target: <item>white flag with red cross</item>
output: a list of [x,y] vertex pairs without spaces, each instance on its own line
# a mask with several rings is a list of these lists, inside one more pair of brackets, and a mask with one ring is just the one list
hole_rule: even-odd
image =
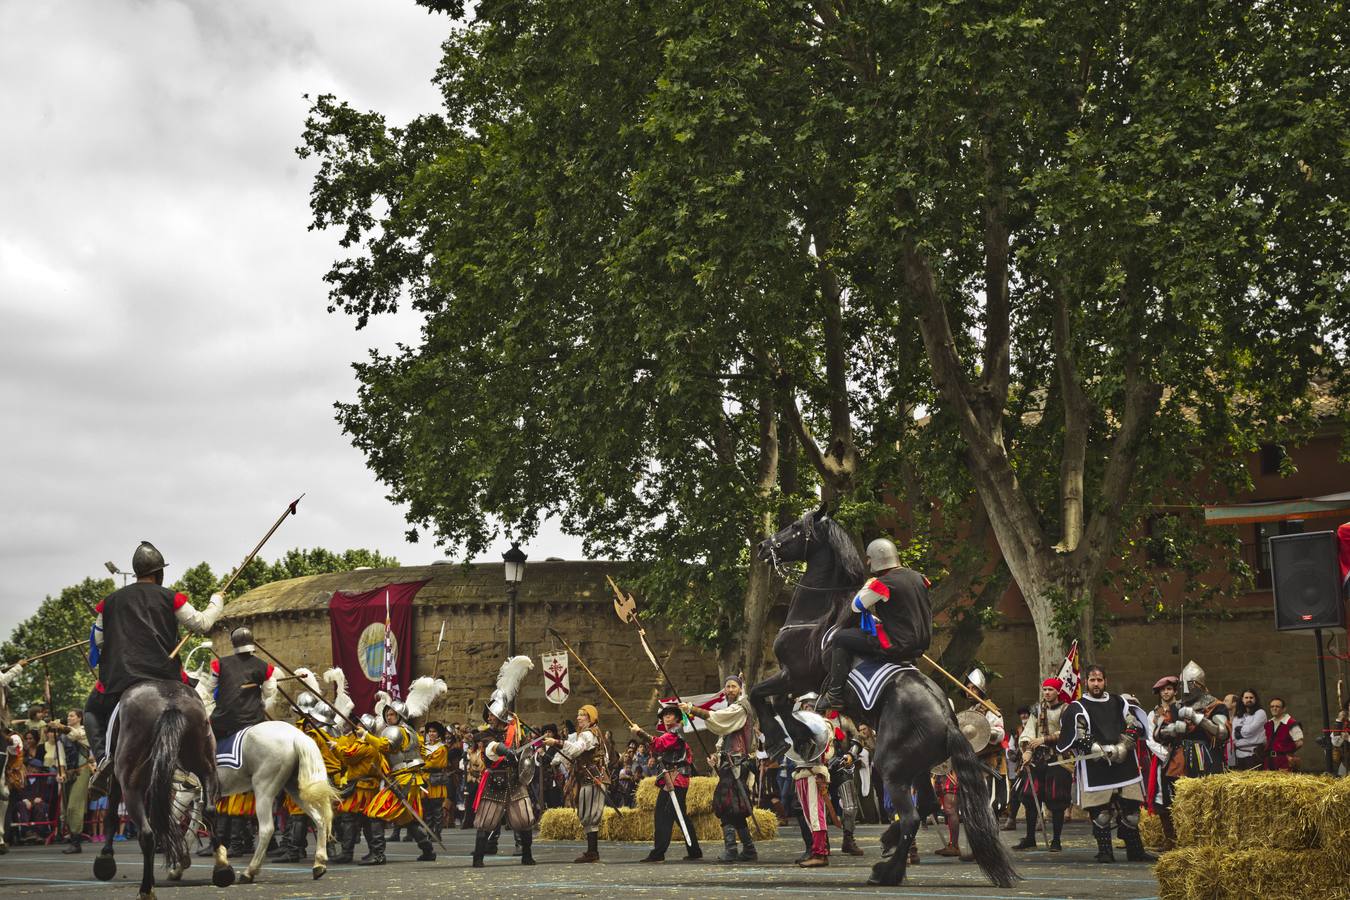
[[560,652],[542,654],[542,667],[544,678],[544,691],[546,699],[555,704],[563,704],[570,697],[569,654],[565,651]]

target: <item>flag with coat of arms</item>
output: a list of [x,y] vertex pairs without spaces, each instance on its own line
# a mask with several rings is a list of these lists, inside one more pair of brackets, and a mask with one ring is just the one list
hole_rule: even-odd
[[570,695],[569,655],[567,651],[542,654],[541,658],[544,677],[544,692],[546,699],[555,704],[564,704]]
[[1062,702],[1069,703],[1082,697],[1080,671],[1080,665],[1077,640],[1074,640],[1056,677],[1061,681],[1060,696]]

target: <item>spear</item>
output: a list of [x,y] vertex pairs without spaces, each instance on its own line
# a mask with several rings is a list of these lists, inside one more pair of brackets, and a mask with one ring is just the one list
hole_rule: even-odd
[[[270,538],[278,529],[287,517],[296,514],[298,504],[305,494],[305,492],[291,502],[253,549],[248,554],[240,565],[234,569],[218,592],[222,595],[226,593],[248,564],[256,555]],[[191,636],[186,634],[170,654],[170,658],[175,658]]]
[[90,642],[86,639],[51,650],[41,653],[32,657],[18,660],[16,664],[27,665],[39,660],[73,649],[87,645]]
[[[605,578],[615,594],[614,608],[619,618],[625,622],[636,626],[641,645],[649,659],[665,679],[678,704],[684,702],[679,691],[649,645],[645,629],[638,614],[636,601],[631,593],[625,595],[614,580],[607,574]],[[709,753],[701,732],[691,724],[688,718],[681,710],[681,718],[693,731],[705,756]]]
[[441,658],[441,652],[444,640],[447,621],[443,618],[438,637],[436,652],[433,668],[431,673],[433,677],[437,677]]

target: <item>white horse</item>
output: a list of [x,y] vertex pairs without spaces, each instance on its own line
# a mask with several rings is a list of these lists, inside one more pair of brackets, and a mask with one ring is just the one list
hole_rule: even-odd
[[[253,883],[264,861],[267,847],[274,833],[273,808],[283,789],[314,823],[317,837],[312,876],[317,880],[326,872],[328,840],[333,818],[333,806],[339,795],[329,782],[322,753],[312,739],[290,722],[273,720],[253,726],[244,733],[242,751],[243,765],[239,768],[218,767],[216,772],[221,796],[251,791],[255,798],[258,832],[255,852],[240,879],[242,883]],[[215,869],[221,871],[229,868],[226,845],[215,846]]]

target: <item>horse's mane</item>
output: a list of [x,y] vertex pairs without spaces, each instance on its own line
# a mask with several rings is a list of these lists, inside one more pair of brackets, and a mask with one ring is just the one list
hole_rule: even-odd
[[856,548],[853,539],[846,530],[831,518],[817,519],[817,534],[831,547],[845,580],[841,589],[853,589],[861,585],[867,576],[866,567]]

